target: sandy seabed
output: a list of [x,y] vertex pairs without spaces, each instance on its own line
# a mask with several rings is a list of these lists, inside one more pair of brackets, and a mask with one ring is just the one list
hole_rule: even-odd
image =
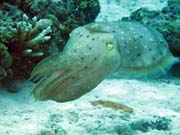
[[[17,93],[9,93],[3,90],[0,91],[0,104],[1,108],[0,113],[0,135],[137,135],[179,135],[180,133],[180,85],[180,79],[176,78],[163,78],[156,80],[145,80],[147,81],[137,80],[115,79],[105,80],[93,90],[75,101],[64,103],[59,103],[52,101],[36,101],[33,97],[29,95],[34,85],[32,82],[26,82],[22,83],[21,90]],[[95,101],[98,100],[111,101],[123,104],[133,108],[133,113],[124,112],[123,110],[115,110],[111,108],[104,107],[100,105],[96,106],[91,105],[89,101]]]

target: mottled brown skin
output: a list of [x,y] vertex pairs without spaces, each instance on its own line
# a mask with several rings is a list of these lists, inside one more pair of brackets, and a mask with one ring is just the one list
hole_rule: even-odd
[[154,30],[150,30],[142,25],[136,23],[126,22],[117,22],[115,23],[94,23],[79,27],[73,30],[63,52],[58,55],[49,57],[44,60],[37,65],[31,74],[30,80],[31,79],[36,81],[40,79],[40,81],[35,87],[32,92],[36,99],[43,100],[54,100],[58,102],[63,102],[70,101],[76,99],[80,97],[94,88],[103,80],[107,77],[111,75],[121,78],[123,77],[130,78],[140,78],[146,76],[156,76],[161,74],[171,66],[177,59],[172,56],[167,46],[167,44],[161,34]]

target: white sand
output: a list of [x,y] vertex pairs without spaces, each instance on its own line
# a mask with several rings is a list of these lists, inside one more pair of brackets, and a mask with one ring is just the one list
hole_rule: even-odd
[[149,9],[152,10],[160,10],[165,6],[167,5],[167,0],[99,0],[101,7],[101,11],[100,13],[96,19],[97,22],[102,21],[117,21],[121,20],[122,17],[126,17],[130,15],[130,13],[140,8],[140,7],[144,7]]
[[[180,98],[180,79],[166,79],[146,81],[128,80],[123,79],[119,80],[113,79],[115,80],[104,80],[99,86],[89,93],[82,97],[74,101],[65,103],[58,103],[51,101],[35,101],[33,97],[29,95],[34,84],[30,82],[23,83],[21,90],[17,93],[9,93],[5,91],[0,91],[0,104],[1,108],[0,113],[0,135],[38,135],[44,135],[43,132],[50,132],[46,135],[57,135],[64,135],[61,133],[66,131],[67,135],[117,135],[117,127],[126,125],[135,121],[143,119],[149,121],[155,117],[164,117],[171,120],[170,124],[172,127],[168,130],[154,130],[150,129],[146,134],[151,135],[170,135],[171,132],[174,135],[179,135],[180,133]],[[110,108],[106,108],[101,106],[93,106],[88,102],[100,99],[103,100],[114,101],[118,103],[121,103],[133,108],[134,113],[126,113],[120,110],[114,110]],[[137,130],[134,132],[140,135],[145,133]]]

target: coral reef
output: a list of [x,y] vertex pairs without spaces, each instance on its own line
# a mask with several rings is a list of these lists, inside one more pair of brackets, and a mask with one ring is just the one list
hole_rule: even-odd
[[100,10],[100,8],[98,0],[63,0],[55,2],[54,2],[51,0],[44,1],[40,0],[36,0],[38,1],[33,1],[33,2],[29,10],[32,12],[27,12],[30,16],[34,16],[35,15],[41,18],[50,18],[56,26],[55,30],[54,28],[55,34],[52,34],[52,38],[55,39],[56,42],[55,43],[61,51],[69,37],[69,33],[75,28],[82,25],[92,22],[94,22],[96,17]]
[[49,55],[57,53],[62,50],[69,36],[69,34],[75,27],[91,22],[93,22],[100,9],[99,5],[98,0],[94,0],[88,1],[85,0],[81,1],[75,1],[71,0],[67,2],[66,1],[42,0],[17,0],[13,1],[9,0],[4,0],[0,2],[0,15],[2,19],[0,21],[0,72],[1,76],[0,80],[3,84],[8,85],[12,80],[23,79],[27,79],[34,66],[41,60]]
[[165,7],[160,11],[151,11],[145,8],[141,8],[132,13],[130,17],[125,17],[121,20],[128,21],[137,21],[147,26],[153,27],[157,29],[160,33],[161,32],[167,41],[169,45],[170,49],[174,56],[180,57],[180,30],[179,32],[180,26],[180,5],[178,4],[170,4],[169,6]]
[[51,35],[53,40],[49,41],[53,43],[50,44],[56,44],[60,50],[62,50],[66,42],[69,37],[69,33],[75,28],[82,25],[92,22],[94,22],[96,17],[100,11],[100,6],[98,0],[67,0],[69,1],[63,0],[56,0],[58,1],[50,0],[19,0],[13,1],[9,0],[8,2],[17,6],[29,16],[32,18],[32,17],[36,16],[39,18],[44,18],[51,19],[53,22],[54,27],[53,28],[53,32]]
[[[38,22],[37,17],[35,17],[32,19],[32,23],[30,23],[29,17],[24,14],[22,20],[23,21],[17,22],[17,30],[18,40],[14,43],[19,46],[15,46],[19,49],[18,51],[16,48],[16,53],[23,53],[20,55],[25,55],[33,57],[34,56],[40,56],[44,55],[43,50],[41,53],[39,45],[47,41],[52,37],[47,35],[53,31],[51,29],[52,21],[48,19],[40,19]],[[36,49],[39,52],[32,52]],[[11,48],[10,46],[9,48]]]
[[168,5],[179,4],[180,4],[180,0],[168,0]]
[[170,23],[159,26],[158,29],[164,36],[169,44],[171,50],[175,56],[180,56],[180,30],[179,32],[180,28],[180,21],[171,21]]
[[8,51],[8,48],[2,43],[0,43],[0,81],[4,79],[7,75],[8,72],[10,72],[12,71],[8,68],[11,66],[12,62],[12,58]]
[[23,17],[23,12],[18,9],[18,8],[7,3],[4,3],[0,5],[0,17],[1,15],[0,24],[0,42],[2,42],[6,44],[7,43],[12,42],[17,39],[16,28],[15,29],[16,25],[16,22],[21,21],[22,15]]
[[[28,19],[30,18],[24,13],[18,9],[18,8],[7,3],[3,3],[0,9],[0,13],[2,17],[0,29],[0,34],[1,56],[1,64],[0,62],[2,76],[1,79],[5,84],[9,85],[9,83],[5,83],[6,81],[10,81],[15,78],[19,79],[22,77],[27,78],[33,67],[37,63],[36,61],[41,59],[46,56],[48,56],[47,50],[49,46],[44,43],[50,39],[49,33],[51,32],[51,27],[52,23],[53,22],[48,19],[41,19],[37,20],[36,16],[32,19]],[[15,10],[15,14],[14,15],[13,10]]]

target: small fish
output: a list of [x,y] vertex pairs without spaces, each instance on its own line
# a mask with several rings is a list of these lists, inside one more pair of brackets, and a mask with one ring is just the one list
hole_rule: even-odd
[[160,75],[166,73],[173,63],[179,62],[179,59],[174,57],[168,49],[168,45],[161,34],[156,31],[134,22],[109,22],[104,23],[102,22],[100,23],[92,23],[75,29],[70,33],[70,37],[65,46],[63,52],[58,55],[48,57],[40,62],[34,69],[31,74],[30,79],[34,81],[40,80],[34,88],[32,93],[36,99],[43,100],[53,100],[58,102],[62,102],[71,101],[76,99],[87,93],[97,86],[99,83],[109,76],[112,76],[120,78],[132,78],[155,77]]
[[91,105],[96,106],[98,105],[102,105],[104,107],[113,108],[111,109],[118,110],[124,110],[122,111],[132,113],[133,111],[133,109],[125,105],[118,103],[110,101],[96,100],[98,101],[90,101]]

